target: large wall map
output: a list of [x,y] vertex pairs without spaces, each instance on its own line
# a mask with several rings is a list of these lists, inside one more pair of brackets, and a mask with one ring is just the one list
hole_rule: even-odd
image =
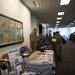
[[23,26],[22,22],[20,22],[11,18],[8,17],[4,15],[0,14],[0,46],[3,46],[17,43],[22,42],[23,42]]

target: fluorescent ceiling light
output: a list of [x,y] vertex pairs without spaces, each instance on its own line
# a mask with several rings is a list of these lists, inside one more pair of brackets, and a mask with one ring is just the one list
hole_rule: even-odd
[[72,25],[75,23],[70,23]]
[[59,24],[56,24],[57,27]]
[[64,15],[65,12],[58,12],[58,15]]
[[57,20],[61,20],[62,18],[63,17],[58,17]]
[[56,23],[60,23],[60,21],[56,21]]
[[37,2],[35,1],[33,1],[34,5],[37,7],[39,7]]
[[68,5],[70,2],[70,0],[61,0],[60,3],[60,5]]

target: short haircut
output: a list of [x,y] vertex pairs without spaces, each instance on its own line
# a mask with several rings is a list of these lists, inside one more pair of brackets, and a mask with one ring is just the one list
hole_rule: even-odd
[[56,33],[57,32],[53,32],[54,36]]
[[56,34],[59,34],[59,31],[57,31]]
[[37,30],[37,28],[32,29],[35,30]]

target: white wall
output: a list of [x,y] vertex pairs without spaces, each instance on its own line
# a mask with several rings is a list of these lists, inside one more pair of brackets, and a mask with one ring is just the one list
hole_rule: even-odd
[[20,2],[20,0],[0,0],[0,13],[1,13],[7,16],[20,21],[23,22],[23,30],[24,38],[24,42],[19,44],[9,46],[1,48],[0,49],[0,58],[4,52],[5,53],[6,53],[12,50],[16,50],[20,48],[22,45],[26,45],[30,46],[30,43],[29,36],[33,28],[37,28],[38,30],[38,26],[37,25],[40,21],[33,15],[31,15],[31,13],[29,9]]
[[32,14],[31,13],[32,18],[31,16],[31,23],[32,27],[31,25],[31,31],[35,28],[37,28],[38,29],[38,33],[37,34],[39,35],[39,24],[41,23],[40,20],[39,20]]
[[20,1],[21,0],[0,0],[0,13],[4,14],[5,15],[20,21],[23,22],[23,27],[24,31],[23,29],[24,35],[24,39],[25,41],[23,43],[10,46],[2,48],[0,48],[0,56],[4,53],[8,52],[9,50],[13,50],[18,49],[21,47],[19,46],[25,45],[25,44],[29,46],[30,41],[29,40],[29,35],[31,32],[31,13],[28,9],[28,8],[23,5]]

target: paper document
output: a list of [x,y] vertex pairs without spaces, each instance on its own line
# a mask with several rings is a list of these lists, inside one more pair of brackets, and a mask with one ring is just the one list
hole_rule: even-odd
[[54,38],[51,40],[54,42],[56,42],[56,39]]

